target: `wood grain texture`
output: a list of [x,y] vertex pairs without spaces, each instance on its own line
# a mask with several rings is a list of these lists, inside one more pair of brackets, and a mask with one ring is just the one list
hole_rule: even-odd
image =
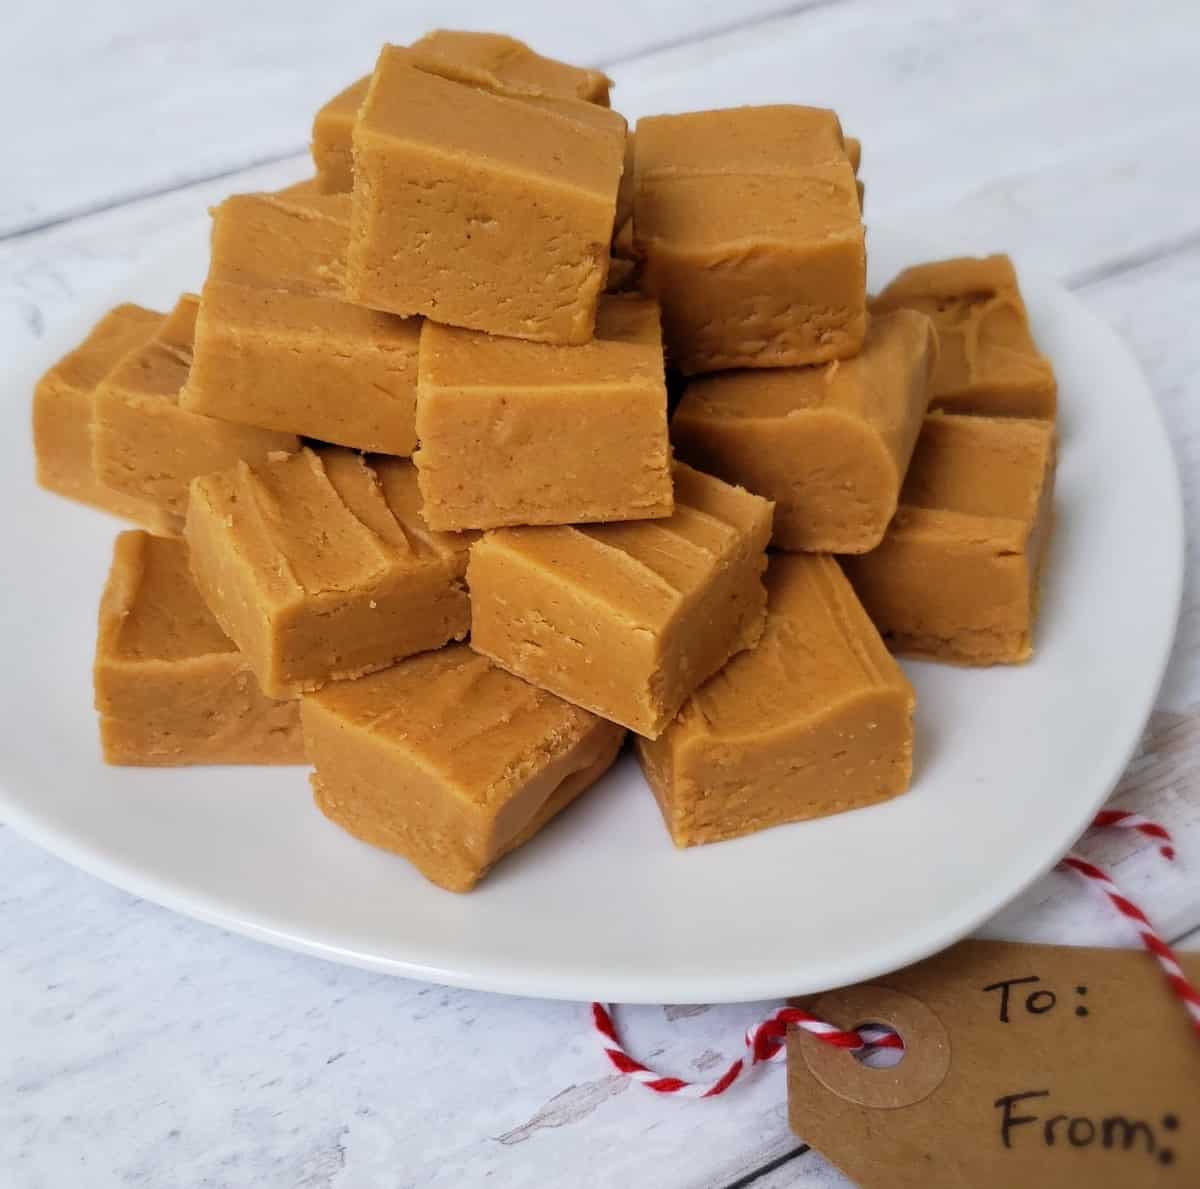
[[[448,990],[332,966],[269,949],[180,918],[99,884],[0,829],[5,924],[0,925],[0,1008],[11,1023],[0,1073],[0,1181],[20,1189],[86,1182],[90,1189],[129,1184],[263,1186],[653,1185],[665,1189],[731,1185],[796,1148],[784,1118],[781,1073],[773,1068],[718,1105],[661,1101],[608,1075],[574,1006]],[[547,52],[617,65],[615,103],[629,114],[782,98],[834,105],[864,144],[869,217],[942,242],[1021,248],[1067,282],[1126,338],[1143,364],[1170,428],[1185,488],[1190,539],[1183,615],[1173,661],[1141,748],[1117,792],[1117,802],[1168,822],[1180,837],[1182,862],[1171,871],[1138,838],[1106,837],[1084,844],[1173,936],[1200,927],[1200,572],[1195,524],[1200,507],[1200,343],[1190,325],[1200,300],[1200,163],[1189,149],[1200,108],[1193,75],[1200,33],[1189,3],[889,3],[884,0],[739,6],[752,28],[690,42],[731,15],[677,3],[598,9],[555,23],[550,0],[523,0],[505,12],[505,24]],[[384,37],[402,40],[432,24],[494,25],[474,4],[359,5],[352,16],[310,2],[171,11],[133,0],[119,10],[75,3],[17,9],[0,50],[7,169],[0,176],[0,296],[0,351],[17,358],[86,298],[110,292],[225,192],[280,186],[308,171],[302,151],[314,103],[362,69]],[[631,1008],[619,1016],[632,1048],[681,1076],[702,1077],[735,1055],[743,1027],[766,1006]],[[1124,945],[1132,941],[1104,904],[1068,877],[1049,876],[988,925],[992,935]],[[815,1153],[789,1159],[751,1182],[762,1189],[845,1185]],[[282,154],[283,160],[200,184],[178,185]],[[32,229],[98,207],[114,207],[40,231]]]
[[119,8],[73,2],[8,6],[0,49],[0,135],[5,145],[5,169],[0,175],[0,236],[302,151],[307,147],[312,116],[318,105],[371,67],[383,42],[407,43],[433,27],[503,29],[551,56],[603,67],[641,53],[778,12],[801,10],[817,0],[739,0],[736,10],[664,0],[648,5],[561,5],[555,0],[519,0],[499,13],[472,0],[411,0],[403,5],[376,0],[341,6],[313,0],[214,0],[202,6],[123,0]]

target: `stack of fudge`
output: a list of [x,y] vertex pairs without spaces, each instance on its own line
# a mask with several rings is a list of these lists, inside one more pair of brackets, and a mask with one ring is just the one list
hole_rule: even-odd
[[1055,376],[1034,345],[1016,278],[1005,256],[935,262],[909,269],[868,301],[859,147],[829,110],[783,105],[643,118],[630,134],[602,74],[551,60],[504,36],[441,31],[381,53],[374,71],[322,107],[313,126],[315,178],[278,192],[234,195],[214,209],[209,275],[168,314],[120,305],[40,381],[33,404],[41,485],[142,525],[119,535],[100,611],[94,687],[105,759],[114,764],[309,763],[318,807],[356,837],[406,856],[432,882],[461,892],[595,783],[633,732],[637,756],[675,844],[685,847],[870,804],[903,793],[911,780],[914,695],[892,652],[975,666],[1029,657],[1054,470]]

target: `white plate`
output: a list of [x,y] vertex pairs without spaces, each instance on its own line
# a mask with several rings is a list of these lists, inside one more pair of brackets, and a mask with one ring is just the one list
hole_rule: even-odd
[[[135,770],[104,767],[99,760],[89,681],[95,609],[117,523],[34,489],[27,424],[31,381],[103,311],[91,309],[0,389],[6,424],[0,480],[4,601],[0,613],[0,814],[19,831],[78,866],[150,900],[253,937],[334,960],[448,984],[549,997],[654,1002],[740,1001],[820,990],[878,975],[934,952],[971,931],[1054,863],[1112,789],[1139,738],[1168,655],[1181,591],[1182,512],[1171,449],[1148,388],[1125,347],[1080,302],[1030,269],[1020,270],[1039,341],[1056,366],[1061,388],[1061,445],[1056,512],[1035,661],[1023,667],[985,671],[907,664],[918,693],[918,755],[913,791],[886,805],[686,852],[674,851],[636,766],[628,757],[573,808],[464,897],[437,890],[400,859],[350,839],[313,808],[304,769]],[[112,297],[168,304],[184,286],[198,286],[205,268],[206,224],[198,223],[175,251]],[[873,285],[927,252],[876,230],[871,243]]]

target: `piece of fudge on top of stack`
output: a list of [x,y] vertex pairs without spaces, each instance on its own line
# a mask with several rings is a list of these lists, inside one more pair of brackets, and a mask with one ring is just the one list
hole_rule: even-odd
[[[905,791],[911,778],[913,691],[879,635],[895,647],[978,664],[1027,656],[1051,491],[1053,425],[1053,375],[1034,349],[1014,275],[1002,261],[946,262],[905,273],[868,306],[860,147],[828,109],[781,105],[644,118],[630,135],[602,73],[555,61],[501,35],[437,31],[406,47],[384,46],[373,71],[322,106],[313,123],[314,178],[272,194],[233,195],[214,209],[209,277],[169,315],[121,306],[41,382],[34,404],[40,481],[174,539],[121,537],[105,597],[95,674],[105,756],[111,763],[297,762],[301,729],[318,806],[353,835],[404,855],[435,884],[465,891],[601,777],[629,731],[672,838],[683,847],[874,803]],[[667,364],[687,381],[669,424]]]
[[641,287],[661,300],[668,343],[674,364],[686,375],[736,368],[779,368],[852,357],[862,348],[867,326],[865,232],[855,170],[838,118],[832,111],[798,106],[769,106],[650,117],[639,120],[635,141],[632,233],[635,253],[641,258]]

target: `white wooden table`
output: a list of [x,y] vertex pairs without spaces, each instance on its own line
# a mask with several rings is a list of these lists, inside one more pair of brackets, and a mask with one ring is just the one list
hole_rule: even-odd
[[[318,102],[367,68],[382,40],[404,41],[433,25],[507,28],[549,53],[606,67],[618,83],[613,102],[631,118],[657,110],[779,100],[834,106],[864,143],[869,223],[902,223],[918,236],[1030,251],[1124,335],[1145,367],[1174,437],[1192,526],[1185,605],[1173,662],[1143,744],[1116,798],[1172,825],[1194,862],[1173,872],[1127,837],[1087,844],[1175,940],[1200,927],[1200,603],[1196,551],[1200,479],[1200,340],[1193,328],[1200,297],[1199,11],[1191,0],[968,3],[874,0],[748,0],[725,8],[676,0],[591,6],[519,0],[504,10],[470,0],[338,5],[310,0],[269,3],[56,0],[5,7],[0,50],[0,344],[5,360],[26,354],[85,297],[116,291],[125,273],[167,245],[179,226],[226,192],[277,186],[305,174],[307,125]],[[475,1186],[808,1186],[846,1183],[786,1129],[783,1081],[777,1069],[715,1104],[662,1101],[610,1075],[595,1053],[579,1006],[496,997],[387,978],[276,951],[177,917],[80,874],[0,828],[0,1183],[7,1188]],[[662,1067],[694,1078],[728,1060],[760,1006],[634,1008],[621,1014],[632,1045]],[[993,935],[1120,944],[1131,939],[1087,891],[1051,875],[988,926]],[[6,410],[8,433],[26,433],[21,410]]]

